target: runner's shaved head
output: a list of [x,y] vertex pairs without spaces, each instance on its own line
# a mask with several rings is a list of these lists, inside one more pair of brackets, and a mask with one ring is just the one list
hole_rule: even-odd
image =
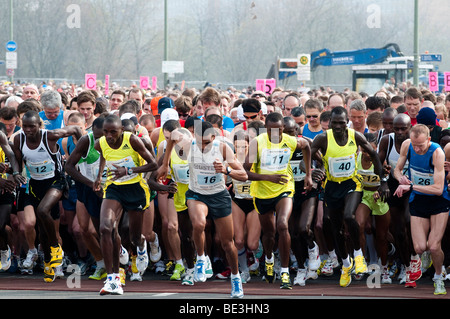
[[402,113],[395,116],[393,123],[394,125],[397,124],[411,125],[411,118],[406,114]]

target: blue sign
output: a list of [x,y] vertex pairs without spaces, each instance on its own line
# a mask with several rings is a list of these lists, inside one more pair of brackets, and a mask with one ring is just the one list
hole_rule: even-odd
[[420,61],[423,62],[441,62],[442,60],[442,55],[440,54],[422,54],[420,57]]
[[8,41],[10,42],[7,42],[6,47],[7,51],[12,52],[16,51],[17,47],[17,46],[16,42],[12,41]]

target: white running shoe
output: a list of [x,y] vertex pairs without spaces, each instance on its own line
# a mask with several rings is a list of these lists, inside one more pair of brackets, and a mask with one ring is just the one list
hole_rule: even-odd
[[121,245],[120,255],[119,256],[120,260],[119,261],[121,265],[127,265],[129,261],[129,254],[127,250]]
[[131,273],[130,280],[131,281],[137,281],[141,282],[142,281],[142,277],[140,273],[138,272],[136,273]]
[[64,278],[64,274],[62,266],[58,266],[54,268],[55,276],[56,279],[62,279]]
[[381,283],[384,284],[390,284],[392,283],[392,279],[390,277],[389,270],[387,266],[383,266],[382,268],[381,275]]
[[28,250],[26,258],[23,262],[22,266],[26,269],[30,269],[34,268],[35,265],[38,258],[38,254],[36,249],[35,252]]
[[155,241],[153,242],[149,242],[150,248],[150,259],[152,263],[157,263],[161,258],[162,253],[160,248],[158,236],[155,232]]
[[308,266],[309,270],[315,271],[320,268],[321,262],[321,261],[319,253],[319,249],[318,245],[314,242],[315,245],[314,248],[310,249],[308,249],[308,253],[309,257],[308,262]]
[[294,279],[293,283],[294,285],[305,286],[306,280],[306,269],[298,269],[296,277]]
[[143,274],[146,270],[148,266],[149,260],[149,258],[147,252],[147,243],[144,239],[144,247],[142,251],[138,246],[137,249],[136,268],[137,268],[139,272]]
[[205,274],[207,279],[212,278],[214,274],[212,269],[212,265],[210,259],[208,255],[206,255],[206,263]]
[[116,295],[121,295],[123,294],[123,290],[122,286],[120,282],[120,277],[112,278],[112,275],[108,275],[104,286],[100,291],[100,295],[109,295],[107,294]]
[[196,268],[192,268],[190,269],[186,268],[186,271],[184,276],[182,280],[182,285],[186,285],[193,286],[194,284],[194,269]]
[[199,282],[205,282],[207,278],[205,273],[206,263],[208,261],[199,259],[196,261],[195,268],[194,277],[194,281]]
[[243,284],[248,283],[251,279],[250,273],[249,270],[248,270],[241,272],[241,280]]
[[11,251],[9,246],[6,247],[9,249],[5,250],[1,250],[0,252],[1,258],[1,269],[4,271],[8,270],[10,268],[11,264]]
[[243,298],[244,296],[244,295],[241,278],[240,277],[236,277],[231,280],[231,284],[232,288],[231,293],[231,298]]

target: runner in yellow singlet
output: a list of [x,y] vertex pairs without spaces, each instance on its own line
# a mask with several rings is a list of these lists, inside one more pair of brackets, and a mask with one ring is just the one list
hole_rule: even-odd
[[[100,154],[100,161],[99,174],[94,184],[94,190],[100,190],[103,169],[107,165],[108,173],[104,188],[104,197],[102,203],[100,215],[100,228],[102,253],[104,257],[106,271],[108,275],[100,294],[122,294],[123,290],[120,282],[119,271],[119,255],[121,244],[118,228],[119,221],[123,210],[127,211],[129,215],[130,238],[133,246],[137,248],[137,267],[139,271],[144,271],[148,264],[148,258],[145,238],[142,234],[143,213],[149,204],[150,196],[150,191],[147,184],[140,173],[151,171],[157,168],[157,163],[140,138],[129,132],[124,132],[120,118],[115,115],[110,115],[105,118],[103,127],[104,135],[95,144],[95,148]],[[145,165],[140,166],[139,154],[146,161]]]
[[[332,110],[330,122],[330,129],[315,138],[311,147],[311,152],[314,159],[323,164],[326,181],[324,188],[324,201],[328,209],[328,216],[323,216],[330,221],[324,223],[324,228],[332,227],[324,230],[332,232],[335,237],[343,263],[340,285],[346,288],[351,282],[351,272],[355,266],[355,274],[361,274],[366,272],[367,268],[359,241],[359,227],[354,217],[357,208],[362,198],[361,178],[357,173],[356,165],[358,147],[362,148],[370,157],[374,165],[375,174],[379,176],[381,183],[378,189],[380,199],[384,201],[389,195],[387,181],[382,172],[382,166],[377,154],[370,144],[362,134],[347,127],[348,119],[347,111],[342,107],[337,107]],[[344,221],[350,235],[354,249],[354,260],[349,255],[344,234]]]
[[[278,247],[280,252],[281,266],[281,289],[292,289],[289,273],[289,260],[291,244],[291,240],[288,228],[288,223],[293,207],[293,197],[295,190],[294,180],[290,160],[295,151],[302,150],[306,167],[305,190],[309,191],[312,187],[311,170],[311,156],[309,143],[304,139],[291,136],[283,133],[284,127],[284,120],[282,115],[278,113],[270,113],[267,117],[265,123],[267,132],[261,134],[250,143],[248,154],[245,161],[244,167],[248,175],[248,179],[252,181],[250,193],[253,197],[255,207],[259,214],[263,236],[262,241],[265,255],[266,279],[270,283],[274,281],[275,275],[273,270],[274,260],[273,252],[275,243],[275,235],[278,231]],[[276,219],[272,217],[275,211]]]

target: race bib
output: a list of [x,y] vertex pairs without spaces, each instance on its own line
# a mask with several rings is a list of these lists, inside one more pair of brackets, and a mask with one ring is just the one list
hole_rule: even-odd
[[251,198],[250,193],[250,191],[251,181],[242,182],[242,181],[233,180],[233,185],[235,194],[240,197],[243,198]]
[[55,167],[53,162],[48,160],[41,162],[27,162],[27,166],[30,174],[30,177],[37,180],[40,180],[54,177],[55,175]]
[[306,175],[300,168],[299,166],[301,161],[300,160],[296,160],[290,162],[292,169],[294,180],[294,181],[298,182],[299,181],[303,181]]
[[223,182],[222,174],[218,173],[216,173],[214,167],[209,165],[199,164],[194,164],[195,175],[197,184],[198,187],[207,190],[216,185],[219,183]]
[[378,175],[374,174],[374,172],[365,170],[358,170],[358,174],[362,177],[362,185],[371,187],[374,186],[379,186],[380,184],[380,179]]
[[330,158],[329,161],[329,169],[331,176],[338,178],[342,178],[351,177],[355,171],[355,163],[356,163],[354,154],[352,154],[352,155],[344,157],[334,158]]
[[283,149],[263,149],[261,156],[261,163],[260,167],[265,170],[274,172],[281,171],[286,169],[290,159],[291,153],[290,149],[285,148]]
[[416,185],[427,186],[432,185],[434,184],[434,180],[433,173],[425,173],[417,171],[411,168],[410,170],[411,174],[411,181]]
[[[117,161],[107,161],[106,165],[108,168],[108,170],[113,170],[118,169],[112,165],[114,164],[118,166],[122,166],[126,168],[131,168],[135,167],[134,161],[133,160],[131,156],[127,157]],[[134,173],[130,175],[126,175],[114,181],[119,183],[123,182],[128,181],[138,176],[138,173]]]
[[189,164],[173,164],[173,170],[176,183],[177,182],[184,184],[188,184],[189,182]]

